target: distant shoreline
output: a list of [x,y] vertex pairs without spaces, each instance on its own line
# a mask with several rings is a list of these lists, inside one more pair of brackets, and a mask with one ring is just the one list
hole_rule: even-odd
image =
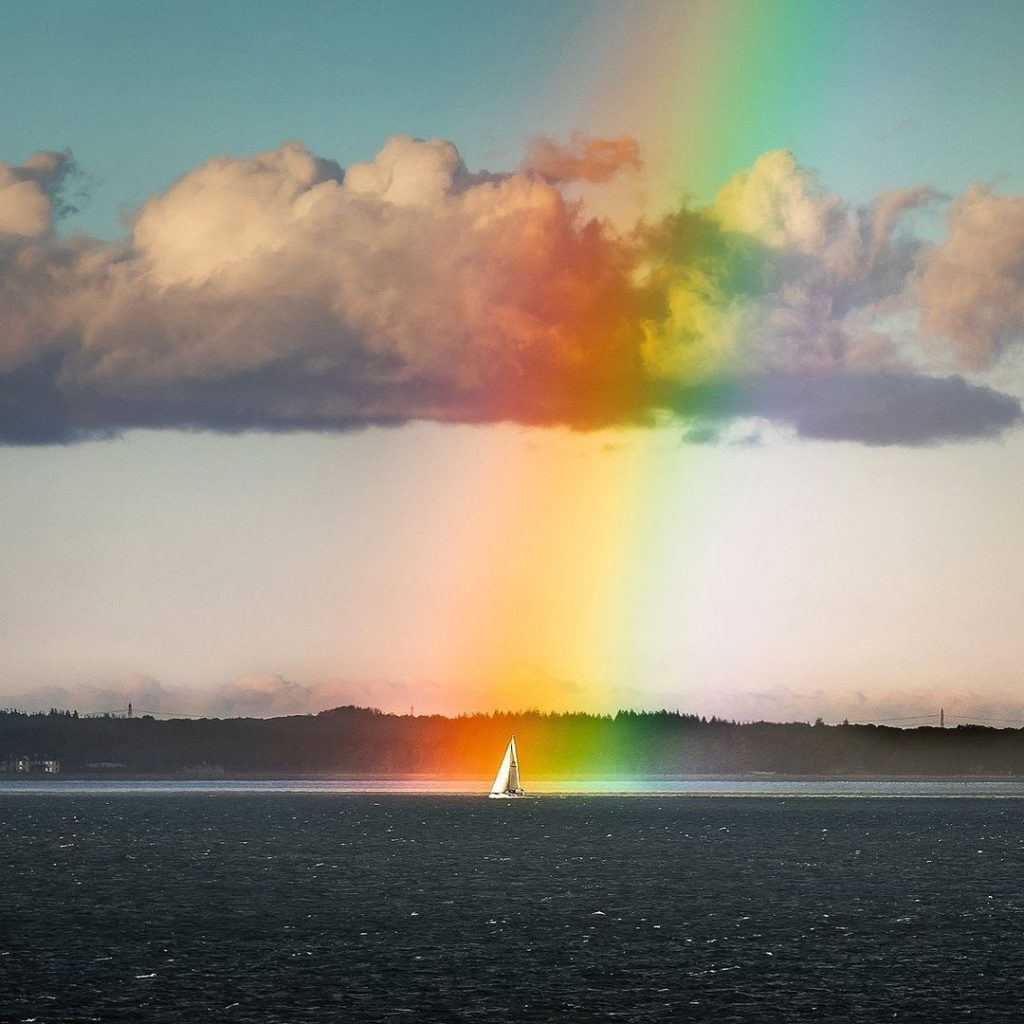
[[516,737],[527,779],[640,782],[776,781],[993,780],[1024,778],[1024,730],[969,726],[904,730],[882,726],[726,722],[673,712],[619,712],[614,716],[538,713],[478,715],[457,718],[396,716],[365,708],[342,707],[311,716],[264,719],[158,721],[150,718],[77,718],[65,712],[36,715],[0,711],[0,767],[17,773],[18,767],[82,779],[382,780],[491,782],[511,734]]

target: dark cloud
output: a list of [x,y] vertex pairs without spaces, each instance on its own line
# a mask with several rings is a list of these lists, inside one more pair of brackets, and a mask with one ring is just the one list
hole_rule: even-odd
[[54,444],[67,443],[82,439],[91,433],[75,422],[75,414],[56,381],[61,364],[58,354],[47,354],[0,376],[0,440],[8,444]]
[[993,438],[1022,421],[1021,401],[984,386],[969,383],[960,377],[929,377],[892,373],[813,376],[767,376],[739,383],[733,395],[725,397],[724,403],[734,414],[758,416],[788,425],[802,438],[829,441],[853,441],[875,446],[894,445],[919,446],[966,439]]

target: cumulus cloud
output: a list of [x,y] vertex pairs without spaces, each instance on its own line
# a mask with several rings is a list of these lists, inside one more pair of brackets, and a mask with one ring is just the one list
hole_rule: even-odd
[[[995,391],[983,374],[1023,333],[1024,200],[975,189],[952,205],[948,238],[928,244],[907,230],[906,213],[939,198],[926,186],[888,193],[857,207],[830,193],[787,151],[768,152],[726,184],[707,208],[684,206],[625,235],[594,219],[560,187],[567,181],[601,182],[641,164],[635,142],[574,137],[566,147],[538,139],[520,172],[471,174],[451,142],[395,136],[373,160],[343,168],[294,142],[249,158],[219,157],[190,172],[140,207],[128,239],[115,243],[55,234],[70,154],[43,153],[17,167],[0,163],[0,442],[62,443],[137,427],[224,430],[340,430],[419,419],[467,423],[506,422],[587,429],[678,420],[689,437],[709,441],[736,417],[763,418],[807,438],[916,445],[996,435],[1022,418],[1018,398]],[[915,319],[959,354],[951,364],[941,343],[919,343],[918,330],[892,327]]]
[[636,140],[628,137],[607,140],[587,137],[574,132],[568,144],[561,144],[547,136],[540,136],[532,141],[522,165],[524,170],[536,173],[552,184],[575,181],[606,183],[621,173],[635,173],[643,167],[640,146]]
[[74,166],[69,152],[40,151],[19,166],[0,161],[0,238],[37,238],[45,236],[52,230],[55,217],[70,211],[71,207],[60,200],[61,190],[67,176],[73,172]]
[[949,215],[949,233],[946,241],[923,254],[916,276],[916,289],[925,331],[949,345],[962,366],[971,369],[989,368],[1004,348],[1019,343],[1024,334],[1024,196],[994,194],[987,186],[975,185],[953,203]]

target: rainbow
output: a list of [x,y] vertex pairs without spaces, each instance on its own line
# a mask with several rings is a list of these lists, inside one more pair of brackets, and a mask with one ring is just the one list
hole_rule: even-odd
[[[518,709],[613,711],[632,700],[623,694],[645,688],[652,652],[650,615],[671,606],[684,633],[703,577],[712,571],[720,538],[705,498],[719,492],[720,474],[713,455],[699,449],[679,450],[679,423],[662,430],[613,429],[587,434],[500,427],[500,453],[470,457],[473,473],[459,472],[460,487],[472,475],[479,512],[477,535],[464,538],[466,569],[454,572],[456,596],[447,610],[452,632],[438,640],[448,657],[450,679],[476,710]],[[778,126],[814,118],[817,94],[804,77],[786,73],[795,54],[801,67],[829,61],[839,20],[828,6],[784,1],[738,7],[717,3],[644,5],[639,19],[632,4],[602,8],[602,22],[589,26],[603,83],[591,97],[606,119],[644,138],[650,185],[647,207],[656,214],[711,199],[722,184],[764,152],[793,142]],[[683,317],[714,315],[698,294],[679,298]],[[686,708],[694,680],[679,678],[677,692],[662,697]],[[716,288],[735,287],[736,269],[728,266]],[[589,395],[580,394],[567,404],[585,405]]]

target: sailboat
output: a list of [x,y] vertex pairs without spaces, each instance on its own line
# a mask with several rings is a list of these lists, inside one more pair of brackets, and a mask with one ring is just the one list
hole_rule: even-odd
[[515,798],[525,796],[525,792],[520,786],[519,763],[516,741],[513,734],[507,747],[489,794],[489,798]]

